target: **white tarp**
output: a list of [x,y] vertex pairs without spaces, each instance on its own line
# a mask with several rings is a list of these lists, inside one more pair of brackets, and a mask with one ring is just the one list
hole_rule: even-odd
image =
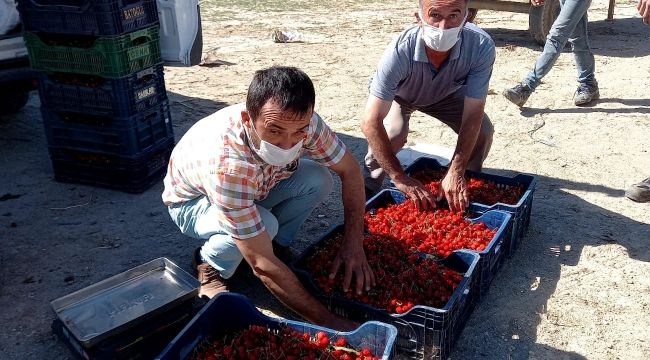
[[434,144],[422,143],[414,143],[407,146],[402,149],[397,153],[397,157],[401,165],[405,168],[420,157],[426,157],[435,159],[439,161],[442,166],[447,166],[454,152],[454,149]]
[[17,26],[19,22],[19,14],[16,8],[16,4],[15,0],[0,0],[0,35],[4,35]]

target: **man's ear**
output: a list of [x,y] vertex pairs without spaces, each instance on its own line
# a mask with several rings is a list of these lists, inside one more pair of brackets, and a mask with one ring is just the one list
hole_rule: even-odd
[[241,113],[242,122],[244,123],[248,123],[251,122],[251,119],[247,111],[246,110],[242,110]]
[[419,12],[417,11],[416,10],[413,14],[415,18],[415,23],[416,23],[420,24],[421,22],[420,15],[419,17]]

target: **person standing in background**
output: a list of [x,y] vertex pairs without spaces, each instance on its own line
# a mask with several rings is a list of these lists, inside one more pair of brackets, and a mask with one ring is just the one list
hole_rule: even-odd
[[[530,96],[541,83],[542,78],[549,73],[565,46],[567,41],[571,43],[578,72],[578,79],[579,85],[574,94],[573,100],[576,107],[588,104],[600,97],[598,84],[595,78],[595,60],[589,45],[587,30],[587,12],[592,0],[560,0],[561,11],[550,30],[542,53],[537,59],[533,69],[519,84],[504,91],[503,96],[513,103],[520,107],[524,105]],[[531,0],[532,6],[542,6],[546,0]]]

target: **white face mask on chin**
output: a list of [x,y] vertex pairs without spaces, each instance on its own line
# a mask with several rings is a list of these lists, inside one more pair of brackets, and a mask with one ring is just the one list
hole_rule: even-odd
[[441,29],[430,25],[425,22],[422,11],[420,11],[419,14],[422,25],[422,38],[426,46],[436,51],[443,52],[447,51],[453,47],[457,42],[461,31],[467,18],[467,10],[463,20],[460,26],[453,28],[445,29]]
[[252,148],[259,157],[267,163],[274,166],[286,166],[298,158],[303,144],[303,140],[300,140],[299,142],[289,149],[283,149],[268,142],[261,139],[255,128],[252,118],[251,119],[251,128],[260,141],[260,145],[259,149],[256,149],[248,131],[247,132],[248,138]]

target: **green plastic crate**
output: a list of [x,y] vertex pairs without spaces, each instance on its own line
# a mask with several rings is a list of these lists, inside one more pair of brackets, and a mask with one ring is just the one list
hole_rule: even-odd
[[121,77],[154,65],[162,61],[159,44],[159,28],[158,25],[119,36],[107,37],[97,37],[25,33],[24,37],[28,48],[31,65],[36,70],[76,73],[95,75],[110,78]]

